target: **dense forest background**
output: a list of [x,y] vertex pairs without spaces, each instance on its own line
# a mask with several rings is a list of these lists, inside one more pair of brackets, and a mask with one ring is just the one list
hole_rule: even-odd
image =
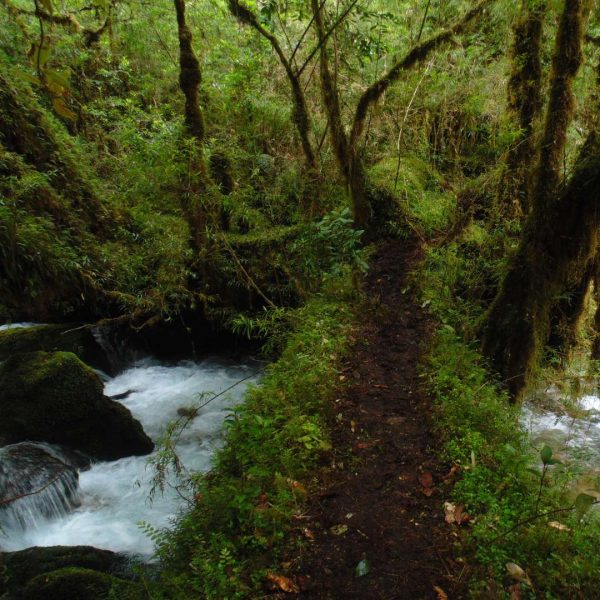
[[[279,556],[292,506],[280,487],[281,472],[302,480],[329,447],[321,402],[332,395],[337,363],[315,353],[314,372],[293,360],[316,349],[308,329],[331,337],[340,356],[346,351],[341,330],[368,311],[360,286],[374,247],[386,239],[419,241],[426,253],[411,285],[440,326],[423,373],[440,404],[437,427],[445,461],[470,471],[456,492],[468,511],[478,515],[466,546],[475,557],[472,589],[484,597],[592,598],[597,592],[597,518],[587,512],[598,500],[596,483],[572,492],[573,472],[553,477],[553,489],[543,494],[554,459],[543,448],[533,453],[516,433],[514,405],[549,380],[562,387],[595,389],[600,351],[598,298],[600,207],[600,28],[598,3],[587,0],[422,0],[226,0],[0,0],[0,317],[3,321],[102,323],[160,337],[171,327],[209,348],[216,338],[245,337],[260,341],[270,357],[282,356],[279,367],[246,408],[249,414],[271,409],[279,416],[258,432],[242,419],[229,435],[229,446],[218,461],[216,480],[194,481],[213,500],[210,512],[194,507],[171,533],[156,532],[166,583],[157,583],[156,597],[242,597],[255,592],[267,566],[257,553]],[[289,395],[317,397],[318,402],[289,410],[290,430],[267,398],[302,374],[307,379]],[[256,448],[283,428],[288,433],[277,442],[302,448],[295,457],[258,454]],[[572,539],[549,540],[546,523],[554,514],[572,513]],[[252,509],[266,488],[282,514],[256,517]],[[510,592],[502,580],[508,560],[527,568]],[[240,485],[248,471],[259,485]],[[527,460],[541,460],[536,476]]]

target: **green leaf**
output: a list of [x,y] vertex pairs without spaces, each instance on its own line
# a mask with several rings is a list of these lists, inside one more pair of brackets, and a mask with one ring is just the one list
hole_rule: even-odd
[[542,461],[545,465],[551,464],[550,462],[552,458],[553,451],[552,450],[548,445],[544,445],[540,452],[540,456]]
[[362,559],[357,565],[355,569],[355,573],[356,577],[363,577],[367,575],[370,571],[370,565],[367,559]]
[[578,516],[580,520],[596,501],[595,497],[585,493],[581,493],[576,497],[575,502],[575,508]]

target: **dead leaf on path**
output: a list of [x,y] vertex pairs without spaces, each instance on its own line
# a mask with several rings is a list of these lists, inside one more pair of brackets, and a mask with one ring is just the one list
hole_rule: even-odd
[[431,473],[427,471],[425,471],[418,476],[418,480],[422,487],[421,491],[425,496],[429,497],[433,494],[434,490],[433,483],[433,477]]
[[335,525],[330,528],[330,532],[334,535],[338,536],[347,533],[348,529],[348,526],[344,524],[337,524],[339,525]]
[[406,417],[391,417],[387,419],[387,424],[391,426],[401,425],[402,424],[406,421]]
[[287,593],[297,593],[300,591],[297,585],[290,579],[284,576],[272,573],[268,573],[266,577],[268,581],[274,584],[281,590]]
[[368,442],[359,442],[355,444],[355,448],[359,450],[366,449],[368,449],[378,444],[380,440],[378,438],[377,440],[373,440]]
[[350,421],[350,426],[352,433],[355,433],[356,429],[356,425],[357,425],[355,421],[353,420]]
[[436,593],[437,597],[437,600],[449,600],[448,596],[444,590],[438,586],[434,586],[433,588]]
[[431,473],[431,472],[426,471],[420,474],[419,473],[418,479],[419,483],[425,488],[428,488],[433,486],[433,477]]
[[373,386],[374,388],[383,389],[389,389],[389,386],[385,384],[374,384]]
[[311,529],[307,529],[309,528],[305,528],[302,530],[304,535],[308,540],[312,542],[315,540],[315,536]]
[[445,502],[444,505],[445,515],[445,519],[448,524],[453,524],[460,525],[468,523],[471,519],[469,515],[464,511],[464,505],[460,504],[456,505],[450,502]]

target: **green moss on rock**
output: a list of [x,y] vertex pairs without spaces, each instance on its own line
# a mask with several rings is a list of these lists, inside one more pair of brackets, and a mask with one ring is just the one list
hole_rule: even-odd
[[131,455],[143,455],[152,451],[153,443],[144,432],[140,424],[124,406],[103,396],[103,385],[97,374],[70,352],[33,352],[14,355],[0,365],[0,443],[7,444],[30,440],[62,444],[81,451],[101,460],[112,460]]
[[22,595],[23,600],[98,600],[118,598],[120,600],[135,600],[143,598],[143,588],[138,584],[119,579],[110,575],[89,569],[69,567],[36,576],[26,585]]
[[0,579],[0,593],[18,596],[29,581],[36,577],[50,572],[69,567],[76,567],[114,575],[125,573],[128,561],[126,557],[107,550],[103,550],[87,546],[56,546],[54,547],[35,547],[15,552],[0,554],[0,571],[3,575]]
[[77,325],[67,324],[41,325],[31,327],[17,328],[0,331],[0,360],[5,360],[18,353],[38,351],[63,351],[75,353],[83,362],[104,370],[109,370],[110,366],[106,356],[95,340],[89,329],[79,329]]

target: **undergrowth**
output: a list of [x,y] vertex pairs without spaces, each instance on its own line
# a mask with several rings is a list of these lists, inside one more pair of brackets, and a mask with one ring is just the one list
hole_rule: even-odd
[[182,518],[173,532],[153,532],[158,544],[158,554],[165,566],[161,588],[172,598],[202,597],[222,600],[247,597],[259,588],[269,570],[277,567],[278,552],[288,540],[289,532],[301,522],[293,518],[300,515],[307,491],[303,482],[330,448],[326,421],[329,400],[339,380],[338,368],[346,347],[347,334],[352,320],[351,299],[355,293],[349,284],[343,284],[336,294],[318,294],[303,307],[290,312],[288,318],[293,325],[281,357],[268,368],[260,385],[251,389],[243,405],[237,408],[227,421],[225,446],[217,455],[213,471],[195,480],[195,504]]
[[[509,405],[509,399],[481,356],[474,338],[480,320],[505,266],[506,253],[492,247],[497,235],[474,223],[456,241],[428,249],[426,260],[416,275],[425,301],[440,324],[426,362],[424,376],[436,402],[433,420],[441,445],[441,458],[448,463],[457,465],[461,475],[453,491],[452,502],[463,506],[470,519],[464,527],[461,546],[464,560],[471,566],[470,593],[473,598],[591,598],[597,596],[597,576],[600,560],[595,550],[600,542],[600,518],[595,510],[589,511],[598,483],[590,478],[583,487],[577,466],[556,460],[549,446],[535,447],[529,439],[521,422],[520,407]],[[524,571],[515,577],[514,564]]]

